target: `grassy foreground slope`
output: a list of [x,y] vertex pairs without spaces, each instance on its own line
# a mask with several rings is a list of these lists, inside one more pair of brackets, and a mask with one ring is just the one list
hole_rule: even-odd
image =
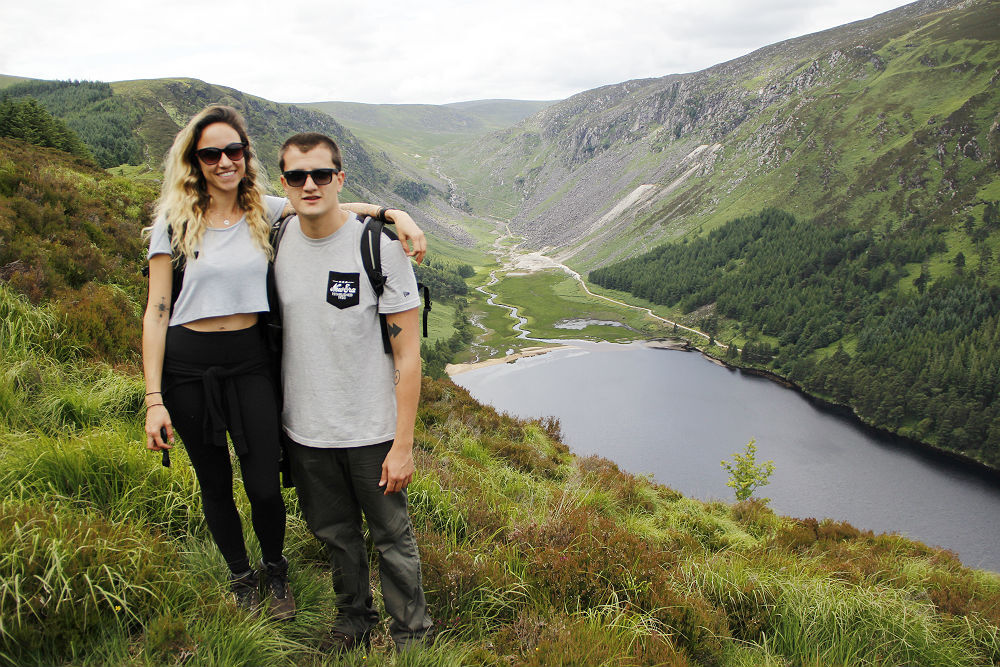
[[[994,665],[1000,663],[1000,576],[964,568],[953,555],[892,535],[873,535],[839,522],[778,517],[757,500],[734,505],[694,501],[642,478],[623,473],[605,459],[574,457],[560,441],[557,421],[518,421],[479,404],[449,381],[424,379],[416,442],[418,474],[409,491],[428,594],[440,639],[430,649],[394,659],[384,624],[365,665]],[[0,286],[0,577],[0,665],[343,665],[359,663],[359,655],[340,661],[319,651],[319,643],[334,614],[324,556],[306,529],[290,490],[287,549],[300,613],[295,621],[278,625],[239,612],[226,600],[224,566],[203,525],[196,483],[182,448],[175,449],[173,467],[165,468],[141,444],[142,383],[137,371],[84,361],[78,349],[65,345],[58,317]]]

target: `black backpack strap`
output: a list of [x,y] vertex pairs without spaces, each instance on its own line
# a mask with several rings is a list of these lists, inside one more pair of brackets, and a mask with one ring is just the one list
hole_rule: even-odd
[[[171,312],[178,298],[183,286],[183,282],[186,265],[186,257],[182,254],[176,257],[171,253],[172,275],[170,310]],[[142,275],[147,278],[147,302],[148,300],[148,287],[149,269],[148,262],[142,267]],[[171,248],[172,244],[173,227],[168,225],[167,229],[168,237],[171,241]],[[195,257],[198,256],[196,251]]]
[[418,282],[417,284],[418,292],[422,292],[424,299],[423,324],[423,337],[428,338],[428,319],[431,308],[431,304],[429,288],[425,284]]
[[[366,273],[376,295],[376,311],[378,307],[378,301],[384,291],[386,278],[381,269],[381,238],[383,234],[392,240],[398,240],[398,236],[391,230],[386,228],[383,222],[371,217],[365,217],[361,241],[361,248],[362,262]],[[423,293],[424,301],[423,324],[423,337],[428,337],[428,319],[431,306],[429,288],[422,283],[417,283],[418,291]],[[385,353],[391,353],[392,349],[389,338],[386,315],[379,313],[380,325]]]
[[[362,263],[376,297],[376,313],[378,309],[378,302],[384,291],[386,278],[381,269],[381,237],[384,233],[395,239],[395,234],[385,228],[382,222],[368,216],[364,219],[361,241],[361,251]],[[392,350],[388,332],[386,316],[382,313],[378,313],[384,351],[391,354]]]
[[281,240],[287,228],[287,224],[291,216],[284,216],[273,223],[269,235],[269,240],[272,250],[272,258],[267,267],[266,286],[268,305],[267,323],[268,327],[268,339],[273,352],[280,345],[282,324],[276,286],[274,263]]
[[[272,259],[268,262],[266,284],[268,303],[268,312],[266,316],[266,340],[271,352],[272,371],[279,405],[284,404],[281,384],[282,322],[280,308],[277,294],[274,264],[281,240],[287,228],[287,224],[291,216],[285,216],[273,223],[269,235],[269,240],[272,250]],[[290,488],[295,486],[290,467],[290,459],[288,453],[289,439],[282,426],[280,430],[280,450],[279,469],[283,487]]]

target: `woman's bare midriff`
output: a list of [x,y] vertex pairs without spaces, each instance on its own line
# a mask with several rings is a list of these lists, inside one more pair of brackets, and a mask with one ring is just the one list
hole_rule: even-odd
[[241,330],[249,328],[257,324],[258,318],[258,313],[240,313],[232,315],[204,318],[180,325],[193,331],[204,332],[231,331]]

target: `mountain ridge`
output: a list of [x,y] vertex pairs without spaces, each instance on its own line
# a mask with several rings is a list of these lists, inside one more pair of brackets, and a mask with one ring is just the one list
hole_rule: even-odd
[[[822,129],[822,122],[847,107],[843,100],[857,98],[874,118],[880,113],[874,92],[862,99],[869,86],[917,85],[933,90],[939,82],[906,68],[951,71],[988,96],[984,101],[968,95],[971,112],[982,114],[994,98],[998,11],[995,3],[924,0],[865,20],[769,46],[699,72],[625,82],[580,93],[482,141],[478,147],[454,152],[444,160],[446,170],[470,175],[469,201],[491,212],[488,201],[498,199],[517,208],[512,228],[526,236],[533,247],[561,247],[560,257],[578,268],[592,268],[690,232],[707,221],[710,227],[749,209],[734,201],[744,192],[743,181],[768,183],[765,168],[775,173],[795,151],[823,163],[819,174],[790,174],[803,185],[824,179],[857,165],[840,163],[838,152],[857,151],[856,143]],[[613,219],[611,231],[585,239],[577,228],[587,228],[642,184],[669,186],[691,168],[687,158],[698,146],[723,146],[698,160],[697,188],[684,178],[667,192],[650,198],[644,207]],[[915,141],[923,141],[920,124],[936,113],[946,119],[962,107],[918,98],[913,107],[889,116],[887,125],[896,120]],[[810,206],[803,196],[787,196],[789,178],[774,198],[755,196],[757,210],[778,200],[801,206],[792,212],[814,214],[852,205],[841,192],[824,208]],[[879,124],[844,120],[842,134],[867,135]],[[912,156],[894,168],[898,174],[924,162],[924,154]],[[991,146],[996,136],[980,126],[975,136],[980,147]],[[951,54],[945,39],[964,34],[970,36]],[[885,213],[908,214],[904,206],[879,204]],[[800,149],[811,133],[818,148]],[[878,145],[872,157],[884,157],[890,150]],[[741,172],[722,178],[719,171]],[[501,192],[512,185],[517,194]],[[995,63],[985,72],[983,62]]]

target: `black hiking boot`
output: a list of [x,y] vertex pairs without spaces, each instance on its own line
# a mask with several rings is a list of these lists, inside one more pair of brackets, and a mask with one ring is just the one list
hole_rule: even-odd
[[342,654],[357,650],[370,651],[371,647],[371,630],[367,631],[359,635],[351,635],[339,630],[331,630],[324,638],[320,645],[320,651],[324,653]]
[[243,610],[256,612],[259,608],[260,603],[259,590],[259,576],[256,570],[251,569],[241,575],[229,574],[230,585],[230,589],[234,596],[237,607]]
[[281,561],[277,563],[262,563],[264,575],[266,603],[271,617],[276,620],[289,620],[295,617],[296,609],[294,598],[289,585],[288,574],[289,564],[287,559],[283,556]]

